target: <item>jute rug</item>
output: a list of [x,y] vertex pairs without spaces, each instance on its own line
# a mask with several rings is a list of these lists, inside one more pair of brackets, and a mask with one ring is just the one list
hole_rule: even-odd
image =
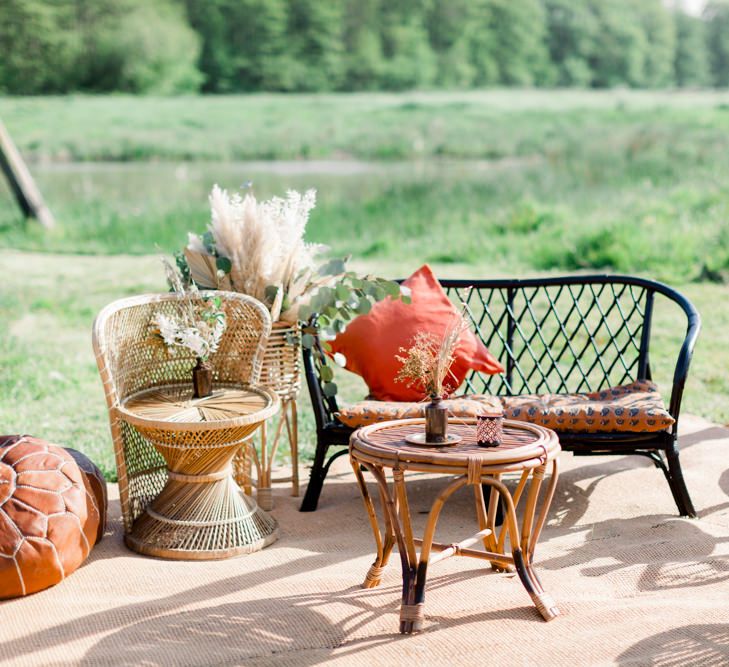
[[[379,589],[363,590],[359,586],[374,555],[367,519],[346,461],[330,476],[317,513],[300,515],[285,486],[275,489],[276,515],[282,530],[279,542],[259,553],[223,562],[172,562],[137,556],[123,547],[116,490],[112,488],[112,518],[108,534],[85,565],[62,584],[28,598],[0,604],[0,660],[11,665],[314,665],[322,663],[356,665],[440,664],[488,665],[729,665],[729,430],[694,418],[686,418],[681,452],[688,483],[701,516],[699,521],[679,519],[662,473],[638,457],[585,459],[562,453],[563,471],[550,521],[536,553],[541,581],[557,601],[564,615],[548,624],[541,620],[516,577],[487,571],[479,561],[455,557],[432,567],[426,599],[426,631],[406,638],[397,634],[400,591],[399,561],[396,553]],[[452,499],[441,520],[443,542],[473,533],[472,497],[465,493]],[[414,514],[426,511],[442,479],[421,477],[411,481],[411,508]]]

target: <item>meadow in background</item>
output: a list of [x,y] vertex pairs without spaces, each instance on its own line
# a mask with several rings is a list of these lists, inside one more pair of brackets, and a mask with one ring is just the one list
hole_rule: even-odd
[[[440,276],[481,278],[589,271],[633,273],[666,281],[693,298],[705,321],[684,405],[688,411],[728,423],[729,361],[725,343],[729,305],[729,0],[110,0],[3,0],[0,4],[0,116],[25,158],[59,224],[51,232],[23,219],[4,181],[0,179],[0,431],[28,431],[86,451],[113,478],[114,472],[105,405],[90,343],[91,321],[102,306],[121,296],[166,289],[158,254],[180,251],[188,231],[202,233],[210,217],[207,196],[214,182],[233,191],[252,181],[255,195],[264,199],[290,188],[319,190],[306,240],[330,245],[332,255],[352,254],[356,269],[402,278],[429,261]],[[657,308],[653,372],[664,389],[671,380],[670,362],[683,332],[676,329],[676,312]],[[311,455],[313,421],[302,391],[302,455]],[[366,392],[359,379],[341,371],[341,396],[357,400]]]
[[[729,325],[729,215],[728,152],[729,92],[562,91],[497,91],[484,92],[329,95],[269,95],[175,98],[92,97],[0,98],[0,113],[26,157],[59,223],[51,233],[23,220],[3,183],[0,191],[0,255],[4,278],[0,285],[0,312],[6,333],[0,340],[0,424],[77,446],[96,459],[111,477],[114,471],[103,396],[90,345],[91,320],[103,305],[124,295],[166,289],[157,254],[180,250],[188,231],[202,232],[209,219],[208,193],[213,181],[235,190],[251,179],[257,196],[279,194],[287,188],[318,188],[318,205],[310,217],[308,238],[332,246],[332,254],[353,253],[356,268],[402,278],[428,260],[439,275],[457,277],[519,276],[580,270],[628,272],[661,279],[683,290],[696,304],[706,321],[686,397],[686,410],[724,423],[728,421],[729,364],[724,333]],[[670,382],[675,351],[683,332],[676,329],[677,313],[658,308],[655,324],[654,374],[664,388]],[[313,423],[302,391],[302,446],[304,458],[311,454]],[[355,399],[366,393],[359,380],[341,371],[342,396]]]

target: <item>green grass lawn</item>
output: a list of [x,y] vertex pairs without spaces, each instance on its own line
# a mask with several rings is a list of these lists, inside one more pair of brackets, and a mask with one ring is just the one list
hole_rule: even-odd
[[[91,350],[90,333],[94,315],[106,303],[118,297],[165,287],[155,253],[179,250],[188,231],[203,231],[209,217],[206,195],[214,181],[231,189],[252,178],[257,195],[281,194],[287,187],[318,187],[319,199],[309,225],[308,239],[330,245],[334,254],[353,254],[357,266],[389,276],[403,276],[428,260],[442,276],[477,278],[597,270],[628,272],[665,280],[685,292],[701,310],[704,322],[684,409],[722,423],[729,423],[729,354],[725,351],[729,312],[729,93],[495,91],[491,92],[301,96],[260,95],[155,99],[126,97],[0,98],[0,116],[21,148],[59,224],[50,234],[22,220],[4,185],[0,185],[0,322],[0,431],[28,431],[78,447],[93,456],[110,475],[113,468],[103,395]],[[684,325],[672,310],[657,309],[652,364],[661,386],[667,390]],[[303,453],[312,453],[312,424],[303,398]],[[360,397],[364,387],[354,378],[340,380],[344,397]]]
[[[114,478],[115,472],[104,397],[91,345],[92,320],[103,305],[122,296],[164,289],[163,273],[157,256],[129,256],[97,257],[0,251],[0,262],[6,279],[0,284],[0,320],[5,323],[5,333],[0,339],[0,432],[27,432],[80,449],[92,457],[109,477]],[[709,284],[688,284],[681,287],[704,315],[704,330],[698,346],[684,402],[684,410],[723,423],[729,422],[729,381],[725,333],[729,328],[729,287]],[[664,391],[669,391],[673,367],[684,331],[674,308],[656,307],[652,361],[656,378]],[[312,456],[315,442],[313,419],[305,390],[300,399],[302,461]],[[401,276],[417,267],[417,260],[411,259],[395,263],[358,262],[357,269]],[[365,387],[358,378],[340,369],[337,379],[344,400],[356,400],[365,396]],[[435,266],[437,275],[453,277],[480,277],[473,267],[450,264]]]
[[692,149],[709,149],[716,127],[729,127],[729,92],[635,91],[513,90],[455,92],[371,93],[308,95],[266,94],[164,98],[124,96],[87,96],[0,98],[0,115],[25,155],[36,160],[234,160],[339,159],[346,157],[373,160],[411,159],[441,157],[496,158],[547,153],[556,159],[587,143],[592,147],[603,145],[635,151],[666,138],[664,151],[676,151],[683,136],[690,135],[701,143]]

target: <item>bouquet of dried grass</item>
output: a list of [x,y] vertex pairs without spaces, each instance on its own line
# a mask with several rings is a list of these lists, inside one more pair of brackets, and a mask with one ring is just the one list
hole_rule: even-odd
[[[206,289],[237,291],[252,296],[269,306],[273,322],[282,321],[288,324],[304,323],[301,345],[313,350],[315,357],[323,361],[323,352],[313,345],[314,333],[319,332],[323,341],[330,340],[343,331],[350,320],[360,314],[366,314],[374,303],[389,297],[410,301],[408,291],[395,282],[371,275],[360,276],[346,268],[347,258],[335,258],[319,263],[319,256],[327,246],[305,242],[304,236],[310,212],[315,207],[316,193],[312,189],[302,194],[290,189],[285,198],[275,197],[267,201],[258,201],[250,192],[241,197],[237,192],[230,195],[216,185],[210,195],[211,221],[204,235],[189,234],[187,246],[176,258],[187,283]],[[335,395],[338,388],[330,376],[322,389],[328,397]]]
[[297,321],[299,307],[313,291],[332,280],[332,275],[320,275],[315,262],[326,246],[304,242],[304,235],[310,212],[315,207],[316,190],[308,190],[303,195],[293,190],[288,191],[285,198],[275,197],[266,201],[258,201],[253,194],[247,192],[243,198],[237,193],[231,194],[215,185],[209,197],[212,215],[208,230],[204,235],[189,234],[184,256],[192,281],[201,287],[234,291],[247,294],[265,303],[270,307],[273,321],[281,320],[293,323]]
[[399,382],[406,382],[409,387],[415,386],[423,388],[426,396],[433,400],[444,398],[456,389],[447,380],[455,378],[450,370],[454,360],[455,350],[462,334],[469,326],[468,321],[463,312],[457,312],[446,329],[441,339],[431,332],[418,332],[414,338],[410,348],[399,348],[404,356],[396,355],[396,359],[403,364],[395,379]]

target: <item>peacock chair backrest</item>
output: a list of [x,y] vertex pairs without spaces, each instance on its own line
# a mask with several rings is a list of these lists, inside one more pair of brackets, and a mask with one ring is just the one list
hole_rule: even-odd
[[206,298],[217,297],[221,300],[220,309],[226,314],[226,327],[218,350],[210,357],[214,385],[258,383],[267,339],[271,331],[271,319],[268,309],[253,297],[230,292],[202,292],[194,296],[183,296],[171,293],[141,295],[118,300],[106,306],[98,315],[93,326],[93,345],[106,396],[117,468],[121,504],[126,533],[130,531],[133,522],[162,488],[166,480],[166,470],[163,458],[134,428],[119,418],[118,408],[130,396],[146,389],[178,382],[192,382],[192,369],[197,361],[196,355],[185,347],[168,348],[157,334],[153,319],[161,313],[175,318],[184,299],[192,299],[202,304]]

